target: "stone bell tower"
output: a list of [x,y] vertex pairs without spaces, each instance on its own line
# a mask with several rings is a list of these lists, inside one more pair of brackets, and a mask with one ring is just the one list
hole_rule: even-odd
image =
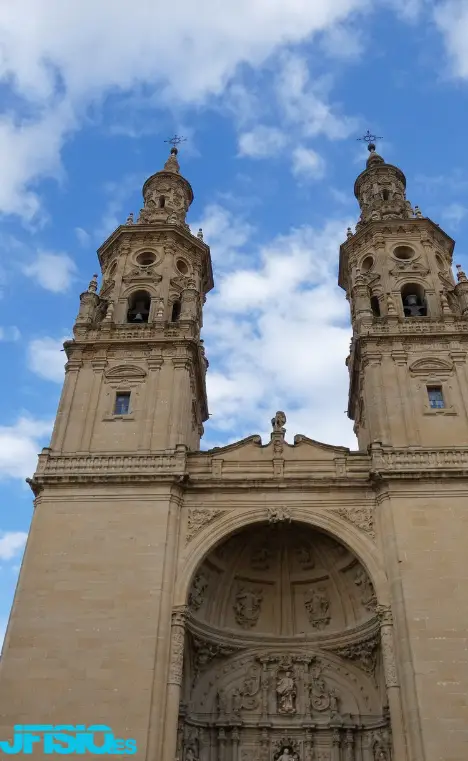
[[361,450],[375,441],[395,447],[465,445],[468,414],[468,370],[463,335],[468,329],[468,280],[460,269],[457,284],[452,273],[453,240],[436,224],[406,199],[406,180],[402,171],[379,156],[374,143],[370,143],[366,169],[356,179],[354,191],[362,212],[354,234],[349,228],[347,241],[341,246],[339,283],[346,292],[351,308],[353,335],[347,364],[350,376],[348,416],[355,422],[355,429]]
[[192,235],[185,218],[193,197],[191,186],[180,174],[176,147],[173,147],[163,169],[150,177],[143,186],[144,206],[135,222],[131,216],[97,250],[102,272],[102,285],[98,293],[97,275],[92,279],[87,291],[81,294],[79,311],[74,328],[74,340],[65,344],[68,359],[66,379],[51,445],[53,452],[107,452],[130,451],[144,453],[184,446],[197,451],[203,431],[203,423],[208,417],[205,378],[207,366],[200,334],[205,295],[213,286],[210,253],[200,230],[197,237]]

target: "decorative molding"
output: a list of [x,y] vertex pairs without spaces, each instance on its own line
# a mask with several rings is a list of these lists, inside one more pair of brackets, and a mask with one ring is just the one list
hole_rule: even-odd
[[364,532],[375,541],[375,535],[373,517],[373,512],[371,507],[344,507],[337,509],[336,513],[345,520],[351,523]]
[[195,508],[189,508],[186,539],[186,544],[188,544],[200,531],[217,518],[226,512],[219,509]]

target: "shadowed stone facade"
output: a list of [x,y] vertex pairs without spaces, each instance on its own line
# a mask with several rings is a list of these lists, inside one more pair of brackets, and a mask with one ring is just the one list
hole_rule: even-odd
[[[255,435],[226,447],[200,452],[200,440],[208,413],[205,379],[208,364],[200,334],[205,296],[213,286],[210,252],[201,232],[192,236],[185,220],[194,193],[180,172],[175,148],[162,171],[149,178],[143,188],[144,206],[136,220],[131,215],[98,250],[103,285],[94,277],[81,299],[73,340],[66,343],[66,377],[50,447],[43,450],[31,484],[35,497],[35,511],[0,663],[0,738],[11,739],[14,724],[105,724],[119,737],[137,739],[137,761],[463,761],[468,756],[468,625],[466,544],[468,536],[468,279],[460,269],[456,283],[451,270],[454,241],[406,200],[404,173],[383,161],[371,144],[367,166],[354,185],[362,216],[341,247],[339,282],[350,302],[353,336],[347,364],[350,377],[349,415],[354,421],[360,450],[329,446],[300,435],[285,441],[286,415],[276,412],[269,442]],[[46,757],[37,746],[33,758]]]

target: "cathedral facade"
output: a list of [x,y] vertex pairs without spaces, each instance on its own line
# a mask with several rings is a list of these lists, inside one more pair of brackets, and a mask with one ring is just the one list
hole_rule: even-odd
[[[66,343],[66,376],[50,446],[42,451],[31,485],[35,498],[34,515],[0,663],[0,739],[11,739],[14,725],[106,725],[118,737],[135,739],[137,761],[465,761],[468,756],[468,278],[459,267],[457,280],[452,275],[453,240],[406,199],[406,181],[401,169],[386,163],[371,144],[367,165],[354,184],[362,215],[340,249],[339,282],[350,305],[353,335],[347,363],[350,385],[348,415],[354,421],[359,450],[326,445],[298,433],[286,441],[286,414],[275,412],[269,442],[255,435],[225,447],[202,451],[199,444],[209,412],[205,384],[208,362],[200,335],[205,298],[213,286],[210,252],[201,232],[193,236],[185,219],[194,196],[173,148],[164,168],[145,181],[141,213],[118,228],[98,250],[102,285],[95,276],[81,298],[73,339]],[[33,758],[45,758],[44,747],[34,746]]]

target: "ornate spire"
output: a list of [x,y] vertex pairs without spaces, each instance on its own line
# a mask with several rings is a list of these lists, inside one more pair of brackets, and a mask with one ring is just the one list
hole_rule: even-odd
[[[155,224],[153,223],[175,225],[189,230],[185,217],[188,210],[193,200],[193,191],[187,180],[181,176],[178,158],[178,150],[177,145],[186,140],[176,135],[165,142],[171,143],[170,154],[164,165],[163,169],[147,179],[143,187],[144,208],[140,212],[137,223],[142,224]],[[133,222],[127,220],[127,225]]]
[[404,219],[412,218],[414,214],[410,202],[406,200],[406,177],[398,167],[386,163],[382,157],[376,152],[375,137],[368,132],[362,139],[368,143],[369,156],[366,163],[366,168],[357,178],[354,189],[355,195],[359,203],[361,210],[360,220],[356,226],[357,230],[370,222],[395,218]]
[[164,165],[164,171],[172,172],[178,174],[180,171],[180,167],[179,163],[177,159],[178,150],[175,146],[171,148],[170,155],[166,161]]

